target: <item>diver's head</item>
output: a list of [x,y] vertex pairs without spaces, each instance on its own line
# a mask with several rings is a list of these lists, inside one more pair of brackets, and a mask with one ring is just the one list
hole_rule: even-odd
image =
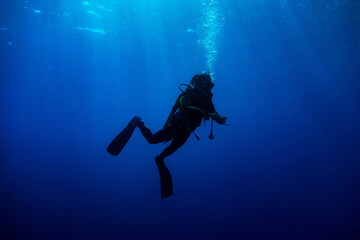
[[195,87],[195,89],[206,92],[211,92],[211,90],[214,86],[214,84],[209,73],[204,73],[200,74],[197,74],[191,79],[190,84]]

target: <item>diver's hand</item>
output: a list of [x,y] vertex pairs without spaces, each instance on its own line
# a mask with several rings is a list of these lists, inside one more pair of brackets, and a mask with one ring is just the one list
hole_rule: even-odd
[[226,123],[226,119],[228,119],[224,116],[219,116],[219,118],[217,122],[222,125]]
[[214,113],[209,113],[208,115],[214,119],[217,123],[222,125],[225,124],[227,118],[225,116],[221,116],[217,113],[216,112]]

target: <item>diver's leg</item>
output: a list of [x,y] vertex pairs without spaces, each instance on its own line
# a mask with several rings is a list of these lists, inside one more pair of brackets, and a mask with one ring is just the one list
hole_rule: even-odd
[[175,136],[172,141],[170,145],[164,149],[164,150],[159,156],[161,160],[162,160],[173,153],[184,144],[187,140],[191,133],[189,132],[185,132],[178,135],[175,135]]
[[173,193],[173,187],[172,178],[170,173],[164,162],[164,158],[168,156],[174,152],[185,143],[188,138],[190,134],[191,133],[181,133],[181,135],[176,135],[170,145],[159,155],[155,158],[155,161],[160,175],[161,197],[164,198],[171,196]]
[[154,144],[162,142],[171,140],[173,138],[173,134],[170,128],[166,128],[159,131],[154,134],[153,134],[149,128],[145,126],[144,122],[140,121],[142,120],[139,120],[135,121],[136,126],[139,128],[142,134],[145,138],[150,144]]

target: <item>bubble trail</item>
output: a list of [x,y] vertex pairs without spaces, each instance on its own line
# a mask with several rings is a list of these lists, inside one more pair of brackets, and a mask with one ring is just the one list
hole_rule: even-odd
[[213,73],[214,64],[216,60],[218,52],[218,46],[223,25],[223,17],[217,6],[218,5],[217,0],[210,0],[203,3],[203,11],[200,22],[200,31],[199,42],[204,49],[207,63],[207,70]]

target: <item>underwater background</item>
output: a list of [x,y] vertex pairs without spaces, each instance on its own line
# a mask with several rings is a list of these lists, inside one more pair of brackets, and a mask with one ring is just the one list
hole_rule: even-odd
[[[181,0],[101,0],[0,0],[0,227],[0,239],[337,239],[352,240],[360,238],[360,0],[272,0]],[[215,140],[209,140],[210,122],[195,130],[202,140],[198,141],[192,134],[185,145],[165,160],[173,178],[174,195],[161,200],[159,175],[153,158],[165,148],[163,144],[149,145],[137,129],[119,156],[115,157],[106,152],[107,145],[136,114],[155,132],[162,128],[180,91],[179,84],[188,83],[193,75],[209,69],[215,83],[213,101],[218,112],[226,116],[230,126],[214,125]]]

